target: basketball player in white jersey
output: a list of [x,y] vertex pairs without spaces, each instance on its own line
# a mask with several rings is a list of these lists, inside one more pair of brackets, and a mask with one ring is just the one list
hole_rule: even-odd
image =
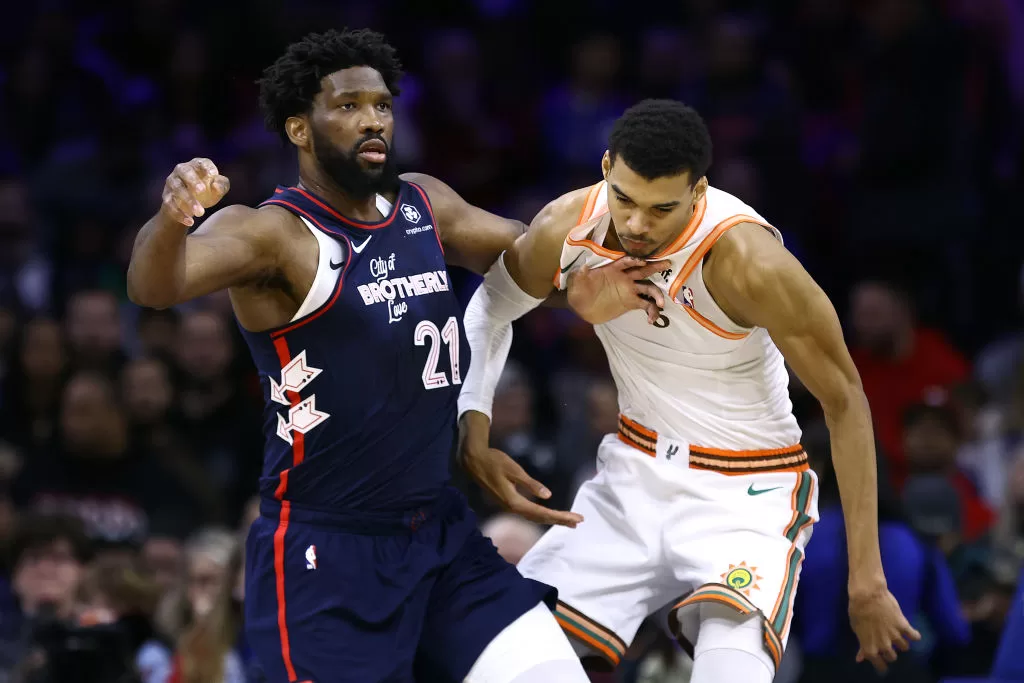
[[518,565],[523,574],[559,588],[558,619],[584,657],[595,653],[614,667],[647,616],[668,605],[670,627],[694,656],[693,683],[771,681],[785,649],[804,549],[817,516],[816,476],[810,471],[788,394],[787,362],[825,408],[847,523],[850,617],[861,647],[857,657],[882,669],[918,637],[887,588],[878,548],[874,441],[867,403],[830,300],[783,245],[779,231],[742,200],[709,186],[705,176],[711,160],[711,141],[697,112],[673,101],[647,100],[628,110],[615,124],[602,165],[604,181],[561,196],[541,211],[528,231],[493,266],[466,311],[465,324],[473,361],[460,398],[461,454],[465,466],[500,498],[508,501],[501,454],[487,446],[494,387],[511,343],[511,321],[538,305],[555,289],[566,290],[571,306],[594,327],[605,348],[619,393],[619,433],[606,436],[597,453],[598,474],[582,486],[571,509],[585,520],[577,528],[553,527]]

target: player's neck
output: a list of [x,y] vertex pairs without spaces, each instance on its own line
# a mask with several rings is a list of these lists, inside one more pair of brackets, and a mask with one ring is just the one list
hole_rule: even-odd
[[[383,219],[376,203],[376,192],[365,198],[355,198],[328,177],[315,171],[307,172],[300,171],[300,186],[308,190],[323,199],[334,209],[344,216],[360,222],[375,222]],[[394,197],[388,197],[389,201]]]

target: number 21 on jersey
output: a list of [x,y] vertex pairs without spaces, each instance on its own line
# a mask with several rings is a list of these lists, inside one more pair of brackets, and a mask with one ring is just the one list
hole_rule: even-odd
[[[447,387],[451,384],[456,385],[462,384],[459,365],[459,331],[457,317],[451,316],[440,330],[432,321],[422,320],[416,325],[414,333],[414,342],[416,346],[423,346],[429,344],[428,356],[422,374],[423,383],[426,390]],[[450,360],[451,374],[451,383],[443,371],[438,371],[438,363],[440,355],[440,347],[442,342],[447,345]]]

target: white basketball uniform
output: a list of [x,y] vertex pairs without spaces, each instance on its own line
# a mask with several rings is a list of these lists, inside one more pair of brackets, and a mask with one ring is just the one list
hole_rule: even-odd
[[[656,326],[648,323],[646,311],[634,310],[595,328],[607,354],[618,391],[620,415],[618,434],[605,436],[597,452],[597,475],[582,485],[571,508],[586,518],[576,529],[552,527],[518,565],[524,575],[555,586],[560,593],[556,615],[567,633],[616,665],[644,619],[668,604],[670,625],[685,647],[696,643],[700,602],[715,601],[745,614],[757,612],[764,618],[764,646],[778,667],[787,638],[804,549],[817,516],[816,476],[809,470],[788,393],[788,377],[783,358],[764,329],[739,327],[717,306],[703,282],[703,259],[722,233],[742,222],[759,223],[781,240],[779,232],[739,199],[710,187],[679,237],[654,258],[670,261],[669,269],[650,278],[665,294],[665,308]],[[598,267],[623,256],[602,246],[610,225],[606,182],[592,187],[576,226],[565,239],[555,285],[564,290],[569,273],[582,266]]]

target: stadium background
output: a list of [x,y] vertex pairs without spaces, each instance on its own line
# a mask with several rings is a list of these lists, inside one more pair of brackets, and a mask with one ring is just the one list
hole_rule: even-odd
[[[147,683],[259,681],[238,628],[238,548],[260,464],[259,386],[223,295],[164,312],[139,310],[125,299],[125,272],[135,231],[155,210],[164,178],[176,162],[210,156],[233,182],[228,202],[253,205],[296,175],[293,153],[262,127],[254,81],[289,41],[310,30],[365,25],[386,32],[409,70],[396,109],[400,166],[437,175],[478,205],[528,222],[543,203],[569,189],[596,182],[609,125],[629,104],[646,95],[680,98],[704,114],[716,145],[710,182],[748,201],[783,230],[788,244],[836,302],[871,403],[879,440],[884,552],[888,579],[927,637],[894,680],[989,673],[1002,630],[1024,554],[1024,272],[1021,267],[1024,143],[1024,4],[1019,0],[691,0],[626,4],[609,0],[433,0],[196,2],[192,0],[52,0],[20,5],[0,26],[0,543],[8,553],[0,593],[0,680],[115,681],[118,662],[135,662]],[[615,391],[595,335],[566,311],[541,309],[517,324],[513,355],[497,396],[492,438],[555,491],[555,505],[568,505],[579,482],[591,475],[599,435],[615,429]],[[791,654],[777,680],[876,680],[854,658],[845,626],[843,541],[819,410],[796,382],[793,400],[822,480],[822,515],[804,569]],[[687,661],[655,627],[645,629],[620,672],[594,681],[685,682]],[[497,516],[487,530],[511,560],[525,552],[538,530]],[[482,518],[496,513],[489,503],[467,486]],[[475,279],[456,273],[464,299]],[[74,654],[67,650],[74,634],[89,636]]]

